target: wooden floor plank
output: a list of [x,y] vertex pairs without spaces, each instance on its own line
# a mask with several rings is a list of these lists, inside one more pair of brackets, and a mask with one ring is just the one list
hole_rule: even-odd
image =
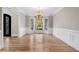
[[7,38],[6,36],[5,41],[5,46],[4,50],[1,51],[6,51],[19,52],[25,52],[23,51],[28,52],[74,52],[78,51],[74,49],[62,41],[56,38],[55,36],[47,34],[30,34],[28,35],[24,35],[24,36],[20,38],[16,37],[9,37]]

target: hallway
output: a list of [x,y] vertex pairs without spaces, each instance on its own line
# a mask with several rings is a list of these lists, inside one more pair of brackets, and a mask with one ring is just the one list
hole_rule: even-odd
[[[14,51],[18,52],[20,51],[31,52],[43,52],[41,51],[46,52],[73,52],[71,51],[75,52],[76,50],[79,51],[79,24],[78,26],[79,22],[79,8],[61,7],[42,7],[44,8],[40,7],[35,8],[29,7],[16,7],[18,8],[12,7],[2,7],[1,9],[0,7],[1,12],[1,16],[2,14],[4,19],[0,18],[2,19],[0,24],[1,24],[0,29],[0,49],[3,51],[11,51],[16,52]],[[3,25],[5,26],[2,26]]]
[[29,52],[76,52],[76,50],[69,46],[67,44],[53,36],[48,34],[28,34],[24,35],[24,36],[20,38],[16,37],[5,38],[5,49],[2,51],[6,51],[17,52],[22,52],[20,51],[24,52],[22,51]]

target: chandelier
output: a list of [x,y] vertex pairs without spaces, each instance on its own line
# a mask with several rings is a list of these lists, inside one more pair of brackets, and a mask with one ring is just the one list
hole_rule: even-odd
[[40,7],[39,6],[36,10],[35,17],[37,19],[42,19],[43,17],[43,9]]

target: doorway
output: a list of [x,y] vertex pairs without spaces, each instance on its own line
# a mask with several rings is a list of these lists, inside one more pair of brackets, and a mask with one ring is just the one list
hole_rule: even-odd
[[36,19],[35,22],[35,29],[38,30],[43,30],[43,23],[42,19]]
[[3,14],[3,25],[4,23],[3,28],[3,32],[4,38],[6,36],[10,37],[11,35],[11,16],[7,14]]
[[35,33],[46,33],[44,32],[48,31],[48,18],[37,19],[33,18],[32,17],[30,24],[31,22],[31,27],[30,27],[32,32]]

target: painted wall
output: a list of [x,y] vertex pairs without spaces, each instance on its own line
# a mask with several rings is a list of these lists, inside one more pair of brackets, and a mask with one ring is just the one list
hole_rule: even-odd
[[12,36],[18,36],[18,15],[15,14],[12,16],[11,25],[12,26],[11,29]]
[[18,25],[19,29],[18,27],[19,31],[19,37],[24,36],[22,35],[26,34],[26,19],[25,15],[24,15],[20,13],[19,12],[18,19]]
[[77,7],[66,7],[61,10],[59,11],[61,12],[59,12],[53,16],[53,34],[58,37],[58,38],[62,40],[66,43],[79,51],[79,8]]
[[79,30],[79,8],[75,7],[71,7],[69,8],[64,8],[59,12],[55,15],[54,14],[54,19],[53,26],[57,28],[64,28],[74,30]]
[[0,31],[2,28],[2,7],[0,7]]
[[52,33],[53,24],[52,26],[53,23],[53,16],[48,16],[48,30],[51,35]]
[[2,34],[2,7],[0,7],[0,49],[4,47],[3,42],[4,44],[2,37],[3,39]]
[[26,22],[25,26],[26,30],[26,34],[29,34],[31,31],[30,32],[31,28],[31,23],[30,25],[31,20],[30,17],[32,16],[26,16],[25,19],[26,17],[25,24]]
[[53,25],[53,16],[48,16],[49,28],[52,28],[53,27],[52,23]]

